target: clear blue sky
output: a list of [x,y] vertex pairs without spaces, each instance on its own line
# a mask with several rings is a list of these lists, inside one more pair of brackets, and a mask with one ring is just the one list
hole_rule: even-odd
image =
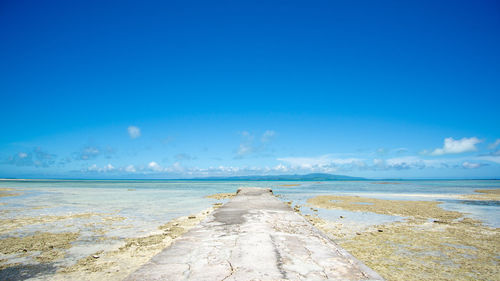
[[500,178],[500,5],[498,1],[21,1],[0,2],[0,177],[127,178],[171,178],[218,175],[277,174],[321,172],[378,178]]

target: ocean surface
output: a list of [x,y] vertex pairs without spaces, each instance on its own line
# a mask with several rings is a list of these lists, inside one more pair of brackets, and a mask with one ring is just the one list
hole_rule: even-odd
[[[473,194],[475,189],[493,189],[500,188],[500,180],[484,180],[392,181],[388,183],[364,181],[294,182],[272,181],[185,181],[163,180],[34,180],[30,181],[0,181],[0,188],[12,188],[19,196],[0,197],[0,220],[20,219],[32,217],[63,216],[91,213],[101,215],[63,220],[31,223],[0,234],[0,238],[27,236],[39,231],[62,232],[75,231],[80,232],[80,238],[69,251],[69,261],[89,255],[97,250],[114,247],[126,238],[144,236],[156,231],[159,226],[174,218],[197,213],[212,206],[217,200],[204,198],[205,196],[216,193],[234,192],[241,187],[269,187],[282,201],[292,201],[294,205],[301,205],[301,211],[306,214],[313,212],[306,203],[307,199],[321,194],[344,195],[354,195],[384,199],[405,200],[437,200],[443,202],[442,207],[449,210],[455,210],[466,213],[468,217],[482,220],[485,224],[494,227],[500,227],[500,205],[498,201],[477,201],[456,199],[459,194]],[[360,225],[372,225],[403,219],[398,217],[368,213],[319,209],[318,216],[335,221],[341,216],[346,217],[342,222]],[[101,239],[103,235],[114,239]],[[21,257],[18,262],[24,262]]]

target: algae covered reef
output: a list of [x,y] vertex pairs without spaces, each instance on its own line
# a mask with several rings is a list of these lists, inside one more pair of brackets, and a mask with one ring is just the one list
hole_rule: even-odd
[[[27,256],[34,252],[35,252],[34,259],[39,262],[43,263],[58,260],[64,257],[64,250],[71,248],[71,243],[77,239],[79,235],[78,233],[61,233],[37,232],[32,235],[23,237],[11,237],[0,239],[0,253],[5,254],[19,254],[22,256]],[[6,268],[10,266],[8,265],[2,265],[2,268]]]
[[[223,203],[215,203],[211,208],[208,200],[199,199],[205,202],[204,210],[188,201],[180,202],[170,198],[165,189],[151,190],[134,188],[134,185],[127,185],[119,189],[112,188],[88,189],[86,183],[82,184],[83,188],[66,188],[66,182],[61,182],[62,188],[41,188],[36,184],[34,189],[25,187],[17,188],[7,186],[0,188],[0,280],[16,280],[33,278],[37,280],[121,280],[202,220],[213,210],[219,207]],[[128,200],[132,192],[148,198],[156,204],[152,207],[144,200]],[[103,194],[113,195],[118,191],[117,198],[109,202]],[[230,198],[233,194],[229,194],[216,196],[221,199]],[[130,205],[131,201],[138,202],[140,206]],[[192,195],[192,200],[198,200],[199,195]]]
[[72,265],[61,269],[53,276],[51,276],[51,280],[121,280],[137,269],[162,250],[170,245],[175,239],[195,226],[212,212],[215,208],[210,208],[195,215],[186,216],[178,218],[158,227],[158,231],[147,236],[126,239],[121,246],[116,249],[109,251],[98,251],[87,257],[81,259]]
[[[99,250],[88,256],[69,263],[66,261],[68,252],[81,237],[78,232],[62,232],[58,233],[44,232],[36,232],[32,235],[0,238],[0,253],[6,257],[22,258],[25,260],[14,262],[6,258],[0,259],[0,279],[17,279],[20,275],[50,280],[121,280],[155,255],[168,246],[178,237],[196,225],[208,215],[217,207],[213,207],[196,214],[177,218],[159,226],[156,231],[145,236],[122,239],[118,237],[105,237],[95,232],[95,239],[98,235],[103,240],[109,239],[118,241],[117,246],[110,249]],[[86,218],[97,214],[81,214],[72,216],[28,218],[18,219],[22,221],[12,225],[25,226],[28,222],[33,224],[63,220],[69,217],[78,218]],[[103,222],[120,220],[120,217],[102,217]],[[114,226],[107,225],[109,229]]]
[[19,193],[13,193],[12,191],[16,190],[15,189],[9,188],[0,188],[0,197],[5,197],[18,196],[21,194]]
[[22,217],[14,218],[0,219],[0,224],[2,227],[0,230],[0,234],[16,230],[23,227],[33,225],[52,223],[59,223],[63,221],[70,221],[76,219],[87,219],[98,215],[94,213],[83,213],[81,214],[62,215],[60,216],[50,215],[31,217]]
[[230,199],[237,195],[235,194],[237,193],[218,193],[210,195],[204,197],[206,198],[215,199],[217,200]]
[[387,215],[394,215],[406,217],[427,218],[438,218],[447,220],[459,218],[463,215],[459,212],[447,211],[437,206],[442,202],[432,201],[414,201],[392,200],[387,200],[363,197],[355,196],[345,196],[323,195],[311,198],[307,200],[307,203],[316,207],[328,209],[342,209],[351,211],[366,212],[370,212]]
[[489,201],[500,201],[500,189],[477,189],[479,190],[475,190],[475,193],[461,196],[461,198],[472,200]]
[[449,211],[440,207],[441,202],[433,201],[417,201],[387,200],[353,196],[341,196],[325,195],[311,198],[307,201],[310,205],[320,208],[329,209],[341,209],[356,212],[370,212],[379,214],[403,216],[406,220],[380,225],[372,226],[362,231],[356,230],[348,230],[338,231],[345,226],[322,219],[315,215],[305,216],[308,220],[331,237],[339,244],[388,280],[497,280],[499,275],[500,229],[486,226],[480,221],[465,217],[462,213],[455,211]]

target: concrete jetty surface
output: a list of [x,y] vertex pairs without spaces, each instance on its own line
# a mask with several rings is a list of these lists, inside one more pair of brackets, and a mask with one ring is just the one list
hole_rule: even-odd
[[215,211],[201,223],[178,239],[169,247],[165,249],[136,271],[126,278],[126,280],[384,280],[379,275],[334,243],[288,206],[273,196],[271,189],[255,188],[241,188],[232,200]]

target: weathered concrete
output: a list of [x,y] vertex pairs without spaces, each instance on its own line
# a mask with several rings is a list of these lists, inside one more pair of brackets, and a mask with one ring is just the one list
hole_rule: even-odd
[[271,189],[253,188],[239,189],[237,196],[216,211],[199,225],[184,235],[128,277],[126,280],[383,280],[381,277],[334,243],[288,206],[273,196]]

